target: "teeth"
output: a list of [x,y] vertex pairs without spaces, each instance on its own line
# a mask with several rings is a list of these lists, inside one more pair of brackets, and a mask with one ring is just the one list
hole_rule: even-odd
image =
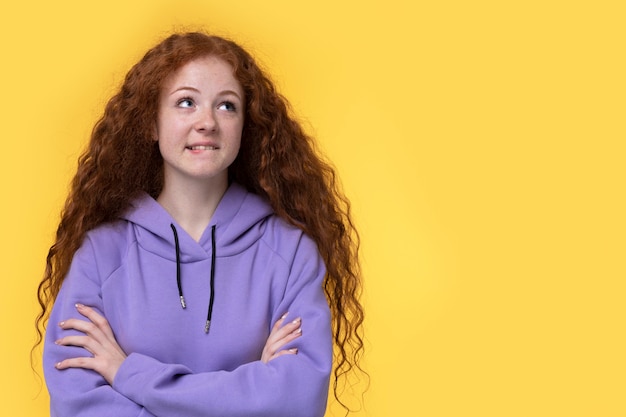
[[213,146],[190,146],[192,147],[187,147],[191,150],[216,150],[217,148]]

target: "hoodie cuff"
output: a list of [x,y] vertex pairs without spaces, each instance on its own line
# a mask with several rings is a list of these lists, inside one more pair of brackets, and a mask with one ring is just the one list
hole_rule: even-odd
[[[149,392],[155,381],[155,376],[164,374],[168,365],[162,363],[148,356],[136,353],[131,353],[124,361],[118,370],[112,385],[113,389],[138,404],[144,407],[149,396]],[[183,374],[187,370],[181,370]]]

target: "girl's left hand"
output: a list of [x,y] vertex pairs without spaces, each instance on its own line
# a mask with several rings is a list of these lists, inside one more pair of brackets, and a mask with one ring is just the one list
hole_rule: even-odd
[[66,336],[56,341],[56,345],[69,346],[77,346],[86,349],[94,357],[82,357],[66,359],[56,364],[56,369],[79,368],[90,369],[98,372],[111,385],[120,366],[127,356],[116,341],[112,330],[106,318],[99,314],[94,309],[77,303],[76,308],[78,312],[89,320],[71,319],[59,323],[60,327],[65,330],[73,329],[82,332],[85,336]]
[[297,318],[291,322],[283,325],[287,316],[287,312],[275,323],[263,349],[261,361],[266,364],[271,360],[286,354],[298,354],[298,348],[293,348],[285,350],[281,350],[286,344],[294,340],[302,335],[301,322],[301,318]]

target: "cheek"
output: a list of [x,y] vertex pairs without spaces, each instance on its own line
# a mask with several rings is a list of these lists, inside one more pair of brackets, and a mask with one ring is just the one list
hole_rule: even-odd
[[243,126],[243,122],[236,122],[232,123],[229,123],[227,127],[228,132],[227,135],[232,146],[239,148],[242,140]]
[[176,145],[176,141],[172,139],[176,136],[172,135],[171,127],[170,129],[161,129],[155,129],[155,140],[161,155],[164,159],[168,159],[168,155],[172,155],[175,151]]
[[154,140],[159,142],[160,146],[171,146],[173,142],[174,142],[183,135],[182,127],[180,123],[177,123],[177,121],[170,118],[165,118],[155,124],[154,131]]
[[156,119],[154,123],[154,127],[153,131],[155,140],[160,140],[163,138],[172,137],[175,132],[180,129],[181,121],[178,119],[169,111],[162,109],[158,111]]

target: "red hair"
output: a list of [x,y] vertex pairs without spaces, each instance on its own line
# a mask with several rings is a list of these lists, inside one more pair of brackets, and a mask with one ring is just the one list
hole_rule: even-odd
[[335,347],[334,393],[339,402],[338,380],[354,369],[360,369],[359,360],[363,350],[362,327],[364,314],[360,303],[361,279],[358,258],[359,238],[351,219],[349,202],[342,193],[332,167],[319,156],[312,141],[292,115],[287,100],[280,94],[249,53],[230,40],[201,33],[173,34],[149,51],[128,73],[119,92],[110,99],[100,120],[96,123],[87,149],[79,159],[78,168],[63,210],[55,241],[48,253],[44,277],[37,290],[41,311],[37,318],[38,344],[42,338],[40,326],[46,319],[68,271],[74,254],[88,231],[103,223],[115,220],[142,191],[156,198],[163,187],[163,162],[154,138],[160,91],[165,79],[184,64],[199,57],[212,56],[222,59],[232,66],[234,75],[243,88],[246,103],[241,147],[238,156],[229,169],[229,177],[269,201],[277,215],[300,228],[315,241],[327,268],[324,287],[331,310]]

